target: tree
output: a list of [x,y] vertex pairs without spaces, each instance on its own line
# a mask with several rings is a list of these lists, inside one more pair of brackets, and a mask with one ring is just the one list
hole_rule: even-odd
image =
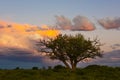
[[84,61],[89,59],[90,58],[102,57],[102,53],[101,55],[102,52],[100,48],[101,44],[99,40],[97,39],[92,40],[88,39],[85,39],[83,35],[82,34],[78,34],[74,36],[68,35],[63,35],[59,34],[61,35],[56,36],[56,38],[52,39],[54,38],[51,38],[47,40],[41,40],[39,43],[39,47],[40,45],[39,50],[42,52],[50,53],[48,54],[51,59],[56,59],[62,61],[66,67],[70,69],[75,70],[77,65],[80,61]]

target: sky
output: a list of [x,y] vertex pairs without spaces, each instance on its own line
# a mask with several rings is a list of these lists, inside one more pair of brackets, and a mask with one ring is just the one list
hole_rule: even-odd
[[[119,6],[120,1],[118,0],[0,0],[0,68],[13,68],[17,66],[26,67],[37,66],[52,65],[53,61],[36,52],[36,49],[35,42],[39,40],[39,39],[43,39],[47,37],[54,37],[60,33],[63,34],[71,34],[73,35],[77,33],[82,33],[85,37],[89,37],[92,39],[96,37],[97,36],[100,40],[101,42],[105,44],[102,48],[102,50],[104,50],[105,57],[90,62],[86,64],[87,63],[81,63],[80,66],[83,65],[83,66],[89,64],[100,64],[114,66],[120,66],[120,36],[119,38],[120,30],[120,9],[119,11],[120,5]],[[54,62],[54,64],[60,63],[58,62]]]

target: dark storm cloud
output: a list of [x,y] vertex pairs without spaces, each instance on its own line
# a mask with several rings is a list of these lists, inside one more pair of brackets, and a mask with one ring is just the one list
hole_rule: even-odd
[[115,18],[105,17],[107,18],[100,19],[99,18],[98,23],[106,29],[119,29],[120,27],[120,17],[113,17]]
[[66,30],[79,31],[90,31],[95,29],[95,26],[94,25],[87,17],[83,16],[78,16],[74,17],[72,21],[66,17],[62,15],[63,16],[56,16],[56,24],[58,28],[59,29]]
[[32,54],[35,54],[29,51],[16,48],[1,48],[0,51],[0,59],[9,60],[15,61],[28,62],[44,62],[44,57],[42,56],[36,56]]
[[[62,64],[60,62],[48,61],[51,60],[47,57],[43,56],[34,56],[32,52],[25,50],[14,48],[6,48],[6,52],[4,49],[4,51],[0,50],[0,61],[4,61],[5,59],[5,61],[9,60],[7,61],[12,61],[13,63],[16,62],[20,62],[29,63],[27,62],[33,63],[37,63],[37,64],[39,63],[43,65],[41,66],[48,65],[46,66],[51,65],[60,64],[58,63]],[[85,66],[94,64],[103,65],[116,66],[120,66],[120,50],[115,50],[110,52],[104,53],[103,58],[96,59],[86,63],[82,63],[78,64],[78,66],[82,66],[86,65]],[[4,62],[2,62],[3,65]]]
[[103,56],[103,58],[99,59],[94,62],[93,63],[105,65],[114,66],[120,66],[120,50],[113,50],[113,51],[105,53]]
[[82,63],[79,63],[78,66],[83,67],[85,67],[89,65],[101,65],[112,66],[117,67],[115,66],[120,66],[120,50],[112,50],[114,51],[104,53],[103,57],[102,58],[92,59],[91,61]]

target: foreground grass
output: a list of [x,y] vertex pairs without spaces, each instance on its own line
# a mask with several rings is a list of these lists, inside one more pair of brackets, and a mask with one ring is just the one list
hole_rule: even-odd
[[0,80],[120,80],[120,67],[114,68],[105,66],[101,66],[94,65],[90,66],[89,66],[85,68],[81,69],[80,68],[73,72],[73,71],[65,69],[66,68],[62,68],[46,69],[42,69],[36,70],[38,69],[32,70],[33,69],[29,70],[18,69],[16,70],[0,70]]

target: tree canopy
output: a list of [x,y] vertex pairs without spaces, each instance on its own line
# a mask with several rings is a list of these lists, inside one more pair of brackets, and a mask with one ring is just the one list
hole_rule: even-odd
[[52,59],[56,59],[62,61],[66,67],[74,70],[74,68],[75,70],[77,65],[80,61],[84,61],[90,58],[102,57],[102,52],[100,48],[101,44],[99,40],[97,39],[91,40],[88,38],[87,40],[82,34],[78,34],[74,36],[70,35],[65,35],[59,34],[61,35],[56,36],[56,38],[52,39],[54,38],[47,39],[49,40],[41,40],[39,43],[40,46],[42,46],[38,49],[42,52],[44,52],[49,53],[49,57]]

